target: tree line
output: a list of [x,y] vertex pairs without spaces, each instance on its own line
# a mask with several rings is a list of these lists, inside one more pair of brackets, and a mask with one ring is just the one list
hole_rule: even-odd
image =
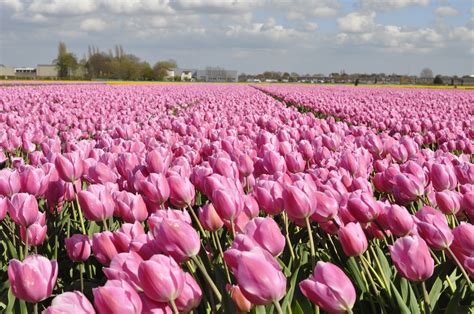
[[63,79],[73,78],[96,79],[138,80],[150,81],[153,80],[165,80],[168,76],[170,70],[177,67],[177,62],[173,60],[158,61],[152,66],[147,62],[142,60],[134,54],[126,53],[121,45],[117,45],[112,49],[107,52],[101,51],[96,46],[89,46],[87,55],[78,61],[76,55],[67,51],[66,43],[60,42],[58,46],[58,54],[56,58],[53,62],[56,66],[58,70],[58,76]]

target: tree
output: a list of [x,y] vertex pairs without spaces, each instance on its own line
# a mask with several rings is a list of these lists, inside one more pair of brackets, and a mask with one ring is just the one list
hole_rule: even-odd
[[60,78],[65,78],[69,77],[72,72],[76,70],[78,66],[77,59],[75,55],[67,52],[66,46],[64,42],[59,42],[58,49],[58,54],[57,58],[53,62],[55,63],[58,70],[58,74]]
[[176,61],[172,60],[168,60],[166,61],[160,61],[155,64],[153,68],[154,78],[156,80],[163,80],[169,75],[169,71],[177,67],[177,65]]
[[442,85],[443,83],[443,81],[441,75],[436,75],[436,76],[433,81],[433,84],[438,85]]
[[420,78],[433,78],[433,71],[429,68],[425,68],[421,71],[420,76]]

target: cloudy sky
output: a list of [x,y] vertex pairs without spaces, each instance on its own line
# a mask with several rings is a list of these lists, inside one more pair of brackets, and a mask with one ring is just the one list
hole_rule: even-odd
[[472,0],[284,0],[0,0],[0,63],[16,66],[34,66],[39,63],[50,63],[55,56],[58,42],[62,40],[80,58],[86,54],[88,45],[94,45],[105,51],[121,43],[126,53],[132,53],[153,64],[158,60],[173,58],[183,67],[221,66],[247,73],[256,73],[267,70],[294,71],[300,73],[360,72],[379,72],[407,74],[419,74],[423,67],[430,67],[434,73],[453,74],[474,74],[474,9]]

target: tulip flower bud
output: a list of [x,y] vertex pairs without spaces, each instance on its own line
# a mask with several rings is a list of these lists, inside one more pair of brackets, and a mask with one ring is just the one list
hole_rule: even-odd
[[141,262],[138,269],[138,276],[144,292],[146,296],[155,301],[168,303],[169,302],[177,299],[184,289],[185,275],[184,271],[179,266],[173,258],[159,254],[158,254],[151,257],[149,260]]
[[168,182],[170,187],[170,202],[174,205],[179,208],[183,208],[187,206],[191,206],[194,204],[195,192],[194,187],[188,178],[177,175],[172,175],[168,178]]
[[108,218],[113,216],[115,205],[111,194],[107,187],[103,185],[90,185],[86,191],[82,191],[78,192],[78,197],[79,203],[86,219],[94,221],[102,221]]
[[436,192],[435,195],[437,205],[442,212],[446,215],[455,214],[460,210],[461,206],[461,195],[458,193],[453,191],[447,190],[445,190],[441,192]]
[[441,250],[445,249],[450,246],[453,240],[453,236],[452,232],[447,223],[446,217],[440,212],[429,206],[425,206],[414,215],[418,219],[417,226],[418,234],[425,240],[432,249],[437,250]]
[[356,299],[356,292],[352,283],[345,273],[340,268],[333,264],[320,261],[317,264],[311,277],[300,282],[299,287],[304,295],[323,309],[329,312],[336,313],[351,312]]
[[[286,293],[286,278],[279,268],[275,267],[275,264],[253,251],[240,253],[234,274],[236,278],[243,295],[251,302],[258,305],[266,305],[280,300]],[[274,259],[270,255],[269,259]]]
[[92,289],[94,297],[94,304],[99,314],[119,313],[128,314],[138,314],[142,313],[142,303],[138,294],[132,286],[123,280],[108,280],[104,286]]
[[204,229],[212,232],[213,231],[219,230],[224,224],[224,223],[217,213],[212,203],[209,203],[199,208],[198,213],[199,220],[202,225]]
[[135,252],[131,251],[132,252],[120,253],[113,257],[109,267],[102,269],[104,273],[109,280],[124,280],[137,290],[141,289],[140,282],[138,276],[138,268],[140,264],[143,260],[141,256]]
[[202,292],[200,287],[192,275],[188,273],[184,273],[185,279],[183,289],[181,293],[175,301],[178,310],[182,312],[188,313],[199,305],[201,301],[202,296]]
[[92,250],[96,259],[103,265],[109,265],[113,257],[118,254],[116,246],[114,242],[114,237],[112,232],[106,231],[99,233],[94,233],[92,241]]
[[148,212],[144,201],[141,195],[137,195],[124,191],[119,192],[114,192],[113,196],[116,206],[118,214],[125,222],[132,223],[136,221],[143,222],[148,216]]
[[360,222],[365,223],[371,222],[372,220],[376,219],[379,214],[380,210],[380,206],[377,202],[372,195],[364,192],[353,192],[350,197],[347,204],[347,207],[350,212],[350,214]]
[[447,189],[452,191],[456,187],[457,183],[457,179],[452,165],[447,165],[438,163],[434,163],[431,167],[430,172],[430,177],[433,188],[437,191],[442,191]]
[[160,174],[152,173],[145,179],[138,182],[138,188],[143,195],[147,198],[147,200],[155,204],[160,205],[167,201],[170,195],[170,187],[168,182],[163,174],[159,173]]
[[327,222],[333,219],[337,215],[338,211],[339,205],[335,198],[334,198],[328,194],[318,191],[314,193],[317,202],[316,209],[311,218],[315,221],[319,223]]
[[53,260],[51,261],[40,255],[29,255],[21,262],[15,259],[10,260],[8,268],[8,276],[13,295],[17,298],[25,301],[35,303],[43,300],[51,296],[54,286],[55,286],[58,272],[58,266],[57,261]]
[[395,266],[402,276],[412,281],[424,281],[432,276],[434,269],[434,261],[430,254],[429,248],[424,240],[417,236],[406,236],[397,240],[396,240],[393,246],[389,246],[390,253]]
[[56,155],[55,162],[55,166],[61,179],[66,182],[70,182],[72,183],[81,178],[83,174],[84,170],[84,166],[83,161],[81,157],[78,153],[75,152],[71,153],[67,153],[63,155],[60,154]]
[[387,222],[390,230],[394,235],[399,236],[404,236],[408,234],[412,231],[414,226],[414,222],[413,218],[405,207],[403,207],[396,205],[391,205],[388,209],[386,217],[387,217]]
[[26,243],[26,239],[28,239],[28,245],[31,246],[38,246],[43,244],[46,234],[47,230],[47,226],[36,222],[28,227],[28,228],[23,227],[25,226],[20,226],[20,236],[23,242]]
[[199,235],[192,226],[180,220],[174,219],[164,218],[162,222],[157,225],[154,232],[156,247],[162,252],[174,258],[179,263],[186,261],[199,253],[201,244]]
[[472,258],[474,255],[474,225],[465,222],[461,222],[457,227],[453,229],[453,233],[454,239],[452,244],[450,248],[454,254],[469,273],[471,277],[474,277],[474,264]]
[[91,246],[89,237],[85,235],[79,234],[75,234],[68,238],[65,239],[65,244],[68,256],[72,261],[81,262],[85,261],[89,258],[91,251]]
[[8,211],[12,219],[15,223],[23,226],[28,227],[38,221],[40,214],[38,209],[38,205],[37,201],[35,197],[29,194],[25,193],[18,193],[12,196],[8,204]]
[[3,169],[1,170],[0,171],[0,195],[6,196],[10,196],[14,194],[19,192],[21,188],[21,182],[20,175],[17,170]]
[[113,236],[115,245],[116,245],[117,249],[123,252],[128,252],[131,241],[140,235],[145,234],[143,226],[137,221],[133,224],[127,223],[122,224],[122,225],[118,231],[113,232]]
[[317,200],[315,197],[315,192],[310,185],[301,180],[297,181],[295,185],[289,185],[285,186],[283,193],[283,197],[284,207],[286,212],[291,220],[303,220],[311,216],[315,212],[317,204]]
[[272,218],[268,217],[265,218],[261,217],[257,217],[248,222],[245,228],[244,233],[253,240],[257,244],[264,249],[274,256],[278,256],[283,252],[285,245],[285,238],[281,232],[278,225]]
[[51,305],[41,314],[94,314],[96,313],[92,305],[85,295],[78,291],[71,292],[65,292],[61,294],[56,296],[51,303]]
[[359,223],[355,223],[351,222],[344,226],[341,226],[338,232],[338,237],[344,252],[348,256],[358,256],[362,254],[366,251],[368,246],[368,242],[365,234],[362,228]]

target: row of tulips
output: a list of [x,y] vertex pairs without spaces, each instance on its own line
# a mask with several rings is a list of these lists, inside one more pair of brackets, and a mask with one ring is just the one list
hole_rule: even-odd
[[302,114],[252,87],[227,85],[162,85],[158,86],[73,86],[13,87],[0,91],[1,121],[5,122],[0,144],[3,149],[0,174],[0,241],[2,245],[0,303],[5,312],[82,313],[131,313],[244,312],[263,313],[358,312],[447,313],[467,311],[474,305],[472,278],[474,274],[474,167],[469,155],[423,149],[413,138],[394,136],[368,128]]
[[473,93],[469,91],[462,92],[449,90],[374,88],[364,87],[357,88],[349,87],[293,86],[289,85],[283,86],[273,85],[259,88],[288,103],[299,106],[303,106],[301,110],[311,110],[322,116],[331,116],[358,125],[367,125],[375,129],[385,131],[395,136],[400,135],[410,135],[418,144],[434,148],[438,147],[445,151],[459,151],[468,154],[474,154],[474,147],[472,143],[474,122],[472,106],[474,102]]

